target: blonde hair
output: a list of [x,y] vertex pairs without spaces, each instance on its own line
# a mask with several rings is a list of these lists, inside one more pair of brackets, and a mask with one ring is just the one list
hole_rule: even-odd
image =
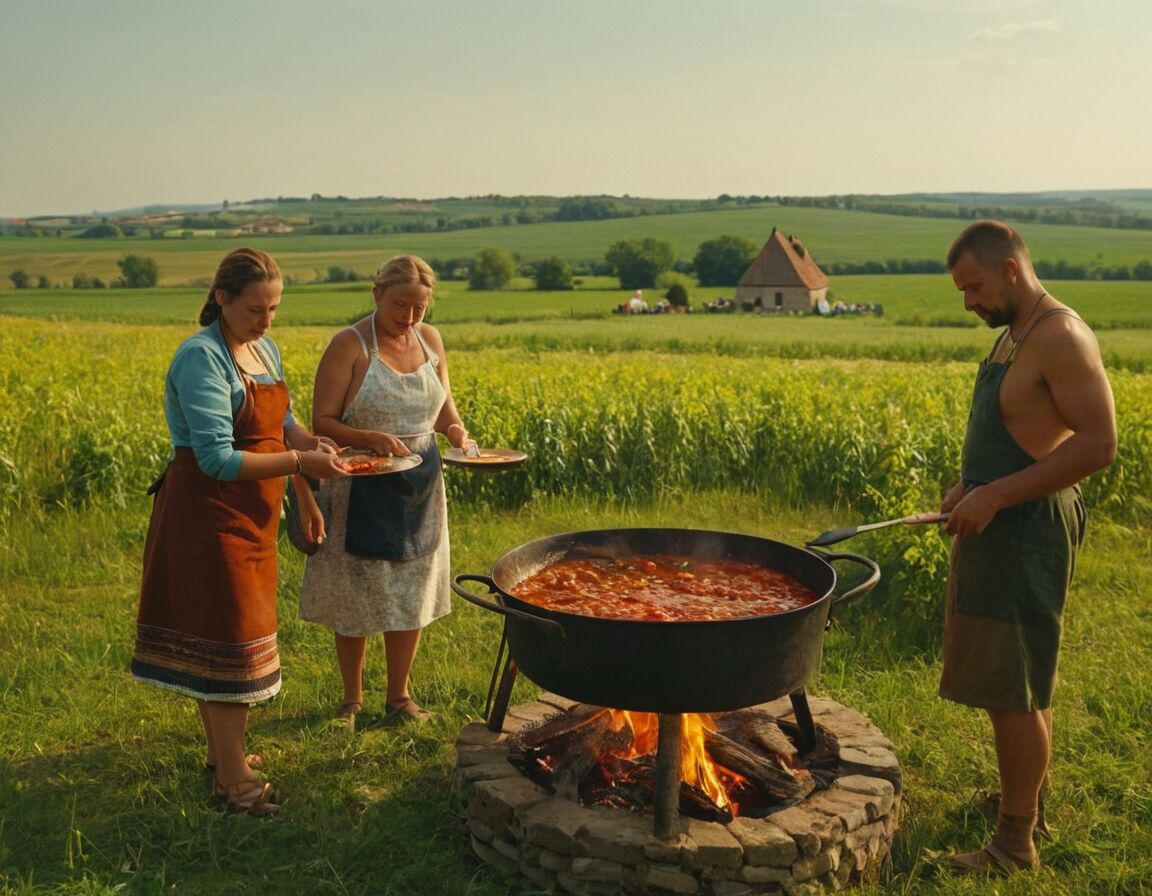
[[432,268],[420,257],[413,255],[401,255],[389,259],[377,272],[373,280],[373,295],[378,298],[385,291],[393,286],[415,284],[422,286],[431,291],[436,286],[436,275]]
[[215,298],[217,291],[223,290],[231,299],[241,294],[249,284],[283,280],[282,273],[277,263],[269,254],[254,248],[242,247],[232,251],[222,260],[218,268],[199,317],[200,325],[205,326],[216,320],[220,314],[220,307]]

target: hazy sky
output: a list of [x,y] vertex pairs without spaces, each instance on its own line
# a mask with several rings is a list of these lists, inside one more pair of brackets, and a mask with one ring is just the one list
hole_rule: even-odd
[[152,203],[207,202],[296,195],[439,197],[485,194],[624,194],[659,197],[935,191],[1017,191],[1152,187],[1152,2],[1139,0],[507,0],[1,0],[0,5],[0,216],[105,211]]

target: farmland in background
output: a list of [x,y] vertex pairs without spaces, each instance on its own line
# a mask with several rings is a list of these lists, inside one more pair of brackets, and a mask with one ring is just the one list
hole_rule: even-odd
[[[369,276],[391,254],[414,253],[431,258],[469,257],[488,247],[502,247],[525,263],[556,255],[574,264],[602,263],[607,248],[619,240],[650,237],[671,242],[681,260],[691,261],[702,242],[726,234],[742,236],[762,245],[774,226],[801,239],[819,264],[885,262],[891,259],[940,260],[965,221],[951,218],[913,217],[762,202],[754,207],[720,207],[707,211],[690,211],[586,221],[563,221],[464,228],[439,232],[320,235],[258,234],[230,237],[208,236],[184,239],[128,237],[93,239],[48,235],[36,238],[7,235],[0,239],[0,290],[12,288],[6,274],[16,268],[54,284],[67,285],[78,272],[110,282],[118,274],[117,259],[129,253],[152,257],[160,267],[161,286],[200,284],[210,277],[221,255],[236,245],[255,244],[275,255],[289,278],[302,284],[322,280],[329,267],[336,266]],[[1143,230],[1030,223],[1022,225],[1035,259],[1069,264],[1131,267],[1143,261],[1152,262],[1152,231]]]
[[[514,476],[456,479],[453,498],[463,506],[525,507],[540,496],[572,497],[594,491],[616,501],[642,503],[662,494],[724,489],[771,496],[789,506],[824,505],[860,516],[898,515],[934,504],[955,476],[973,364],[987,348],[992,333],[971,327],[903,326],[888,317],[792,318],[742,314],[515,318],[485,319],[502,302],[501,294],[460,294],[470,313],[444,303],[442,330],[449,352],[456,399],[472,431],[486,444],[530,447],[539,460]],[[50,315],[49,320],[9,317],[0,334],[0,380],[6,405],[23,412],[0,415],[0,513],[45,506],[83,506],[91,500],[131,501],[162,467],[168,451],[161,408],[164,369],[175,346],[195,327],[191,325],[124,324]],[[1151,332],[1128,327],[1101,332],[1117,400],[1121,440],[1118,462],[1086,484],[1093,506],[1126,523],[1145,513],[1152,490],[1152,417]],[[275,329],[301,420],[309,420],[311,377],[334,326],[292,324],[287,311]],[[923,584],[939,571],[940,554],[924,551],[902,572]],[[344,323],[363,313],[360,297],[341,293],[351,304],[338,318]]]
[[[193,330],[204,289],[191,286],[149,290],[20,289],[0,295],[0,695],[0,893],[110,896],[114,893],[528,895],[527,886],[473,862],[452,793],[453,741],[463,723],[479,716],[499,635],[497,617],[464,604],[427,631],[415,669],[414,693],[440,716],[419,731],[382,723],[383,660],[374,643],[366,677],[368,711],[355,738],[329,725],[340,691],[328,631],[300,620],[296,609],[303,559],[281,542],[281,635],[286,674],[283,696],[253,712],[252,741],[291,796],[283,816],[270,822],[224,816],[209,801],[192,703],[131,682],[127,671],[148,502],[143,490],[169,456],[162,411],[163,375],[174,347]],[[441,283],[432,315],[448,346],[454,391],[466,421],[481,443],[526,448],[531,461],[504,474],[447,471],[455,572],[488,572],[496,557],[529,539],[568,530],[617,526],[690,526],[742,531],[797,544],[826,528],[933,508],[955,475],[974,367],[994,335],[965,315],[947,275],[833,277],[832,290],[848,302],[883,303],[885,316],[779,317],[752,314],[612,315],[624,293],[601,280],[569,293],[471,292],[460,282]],[[1117,400],[1121,452],[1115,465],[1085,483],[1092,519],[1068,618],[1053,772],[1055,843],[1044,847],[1045,870],[997,885],[1005,896],[1143,893],[1152,889],[1152,774],[1146,745],[1152,666],[1149,553],[1152,548],[1152,335],[1147,282],[1047,282],[1098,329]],[[975,788],[995,785],[986,718],[935,697],[946,540],[930,526],[863,535],[847,546],[876,559],[885,574],[878,591],[839,611],[810,690],[867,712],[896,744],[905,775],[905,810],[891,871],[858,891],[864,896],[962,896],[973,882],[928,878],[935,854],[982,844],[989,832],[966,804]],[[367,283],[289,286],[275,328],[300,418],[308,420],[315,365],[333,331],[370,310]],[[279,256],[298,239],[301,279],[321,258],[362,259],[372,269],[392,244],[378,236],[253,239]],[[203,279],[233,241],[172,240],[173,281]],[[954,221],[884,218],[919,234],[927,257],[938,257],[959,225]],[[499,236],[533,228],[596,229],[584,246],[612,241],[599,227],[649,224],[677,216],[499,228]],[[1095,228],[1061,251],[1090,261],[1115,234]],[[0,273],[12,247],[54,242],[0,238]],[[464,230],[419,239],[471,239],[488,246],[484,232]],[[94,247],[112,262],[128,241]],[[731,289],[694,290],[696,305]],[[166,241],[139,241],[145,255]]]

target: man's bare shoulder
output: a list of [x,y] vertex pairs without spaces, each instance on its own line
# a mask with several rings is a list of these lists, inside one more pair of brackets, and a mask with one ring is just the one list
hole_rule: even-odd
[[1082,361],[1098,362],[1100,358],[1099,346],[1095,335],[1089,326],[1073,309],[1059,304],[1038,320],[1028,338],[1029,355],[1037,366],[1043,368]]

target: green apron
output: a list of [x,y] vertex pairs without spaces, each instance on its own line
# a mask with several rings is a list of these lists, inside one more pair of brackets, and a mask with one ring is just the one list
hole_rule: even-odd
[[[1050,707],[1055,684],[1062,627],[1062,615],[1078,552],[1084,538],[1085,508],[1078,485],[1041,499],[1002,509],[980,535],[956,537],[953,543],[945,623],[941,696],[964,704],[989,709],[1033,711]],[[998,409],[1001,383],[1031,327],[1003,362],[993,362],[1000,339],[978,370],[962,455],[961,474],[965,490],[1002,478],[1035,463],[1006,429]],[[1056,308],[1036,320],[1053,313],[1071,313]]]

